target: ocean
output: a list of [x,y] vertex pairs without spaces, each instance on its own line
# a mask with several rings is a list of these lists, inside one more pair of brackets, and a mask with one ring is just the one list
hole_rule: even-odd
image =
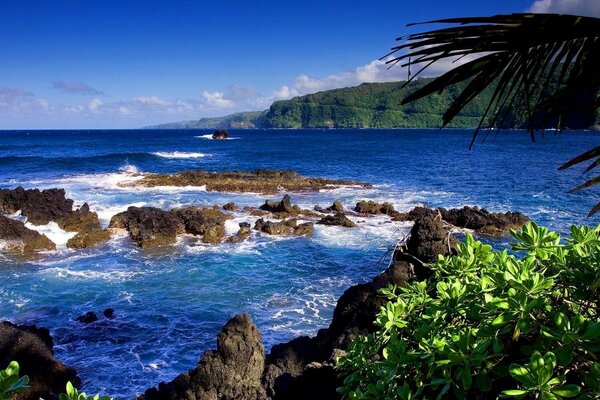
[[[409,231],[410,223],[390,222],[388,217],[359,218],[357,229],[316,225],[313,237],[274,237],[255,234],[250,240],[237,244],[206,245],[185,237],[173,246],[146,251],[132,245],[128,237],[118,237],[92,250],[70,250],[64,245],[71,235],[50,224],[39,228],[58,244],[59,249],[32,260],[0,255],[0,319],[48,327],[54,337],[56,357],[79,372],[85,392],[106,394],[120,399],[130,398],[195,366],[204,351],[215,347],[217,334],[224,323],[236,313],[248,312],[261,331],[266,348],[301,335],[312,335],[329,324],[337,298],[351,285],[369,280],[384,269],[395,242]],[[494,211],[521,211],[539,223],[565,234],[571,223],[596,225],[599,217],[586,218],[587,212],[600,198],[598,188],[569,194],[569,189],[584,181],[582,167],[560,172],[556,169],[569,159],[600,144],[600,134],[591,132],[567,132],[539,137],[535,144],[524,131],[495,132],[468,151],[472,130],[231,130],[231,140],[211,140],[209,131],[175,130],[97,130],[89,131],[0,131],[0,188],[63,188],[77,206],[87,202],[105,227],[112,216],[132,205],[168,209],[188,205],[210,206],[234,201],[237,205],[258,207],[267,199],[278,200],[282,195],[212,193],[198,187],[124,188],[118,184],[135,178],[136,173],[205,169],[210,170],[291,169],[303,175],[371,182],[372,188],[345,187],[317,192],[291,193],[292,202],[304,208],[327,207],[336,199],[349,209],[362,199],[391,202],[398,211],[407,211],[417,205],[452,207],[475,205]],[[101,312],[113,307],[116,317],[85,325],[74,319],[87,311]],[[257,218],[237,211],[226,226],[229,233],[236,233],[239,222],[254,222]],[[511,238],[486,239],[497,247],[508,244]]]

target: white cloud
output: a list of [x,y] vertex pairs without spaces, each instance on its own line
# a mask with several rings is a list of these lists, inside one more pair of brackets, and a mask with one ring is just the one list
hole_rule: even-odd
[[223,93],[218,91],[212,92],[204,91],[202,94],[203,99],[208,106],[217,109],[230,109],[235,107],[235,103],[231,99],[227,99]]
[[257,95],[256,89],[249,87],[234,84],[228,86],[229,97],[233,99],[244,99],[252,97]]
[[134,97],[134,101],[136,101],[142,104],[151,105],[165,106],[171,104],[171,102],[158,98],[160,97],[154,96],[143,96],[139,97]]
[[[393,59],[390,57],[385,60],[375,60],[363,66],[337,74],[333,74],[323,78],[313,78],[303,74],[298,76],[291,86],[285,85],[274,91],[272,95],[272,100],[283,99],[288,99],[295,96],[333,89],[359,85],[366,82],[390,82],[406,80],[408,77],[408,69],[399,64],[392,66],[385,62]],[[427,77],[436,76],[444,73],[453,68],[463,64],[476,58],[473,55],[459,59],[447,59],[439,61],[432,65],[420,74],[421,77]],[[421,67],[412,65],[411,71],[414,75]]]
[[99,107],[103,105],[103,103],[100,99],[96,98],[95,98],[91,100],[88,105],[88,109],[93,112],[97,112],[99,108]]
[[534,13],[557,13],[600,17],[600,0],[538,0],[531,6],[530,11]]

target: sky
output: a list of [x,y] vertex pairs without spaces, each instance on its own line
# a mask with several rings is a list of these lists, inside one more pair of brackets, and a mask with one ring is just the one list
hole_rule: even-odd
[[[600,16],[600,0],[372,0],[306,0],[300,1],[266,0],[241,1],[141,0],[1,0],[0,5],[0,129],[107,129],[135,128],[160,123],[226,115],[234,112],[266,109],[274,101],[323,90],[357,85],[363,82],[380,82],[406,79],[406,71],[396,67],[388,69],[382,57],[396,44],[395,38],[418,31],[405,24],[451,17],[489,15],[519,12],[557,12],[583,15]],[[447,66],[441,65],[431,69],[430,75],[442,73]]]

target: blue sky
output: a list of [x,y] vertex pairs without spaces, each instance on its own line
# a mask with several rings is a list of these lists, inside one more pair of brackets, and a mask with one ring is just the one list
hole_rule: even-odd
[[[53,1],[1,0],[0,12],[0,129],[115,128],[133,128],[156,123],[223,115],[236,111],[265,109],[275,100],[331,88],[355,85],[365,81],[389,81],[405,78],[405,72],[398,68],[389,70],[378,60],[395,42],[396,37],[414,31],[404,27],[408,23],[441,18],[530,11],[579,13],[600,16],[600,0],[462,0],[300,1],[265,0],[243,1],[127,1],[91,0]],[[444,66],[440,65],[432,74],[443,72]]]

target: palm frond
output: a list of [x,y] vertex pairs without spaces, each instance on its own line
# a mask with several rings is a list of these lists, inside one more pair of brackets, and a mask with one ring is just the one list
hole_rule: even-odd
[[[392,48],[387,63],[421,68],[411,79],[415,79],[434,63],[444,60],[454,61],[468,57],[468,61],[443,74],[403,100],[405,104],[443,90],[449,86],[464,81],[468,83],[443,115],[443,126],[447,125],[467,104],[489,86],[495,85],[491,99],[471,142],[471,148],[480,129],[504,127],[515,113],[524,114],[520,118],[535,140],[535,131],[553,127],[561,131],[568,126],[569,117],[585,115],[592,119],[600,101],[597,94],[600,84],[600,18],[553,14],[512,14],[486,17],[470,17],[435,20],[423,24],[445,24],[451,26],[413,34],[396,39],[404,42]],[[559,169],[564,169],[584,161],[595,159],[589,170],[600,164],[600,149],[596,148],[575,158]],[[578,190],[600,183],[600,178],[595,177],[572,190]],[[600,210],[600,206],[593,208],[591,214]]]

